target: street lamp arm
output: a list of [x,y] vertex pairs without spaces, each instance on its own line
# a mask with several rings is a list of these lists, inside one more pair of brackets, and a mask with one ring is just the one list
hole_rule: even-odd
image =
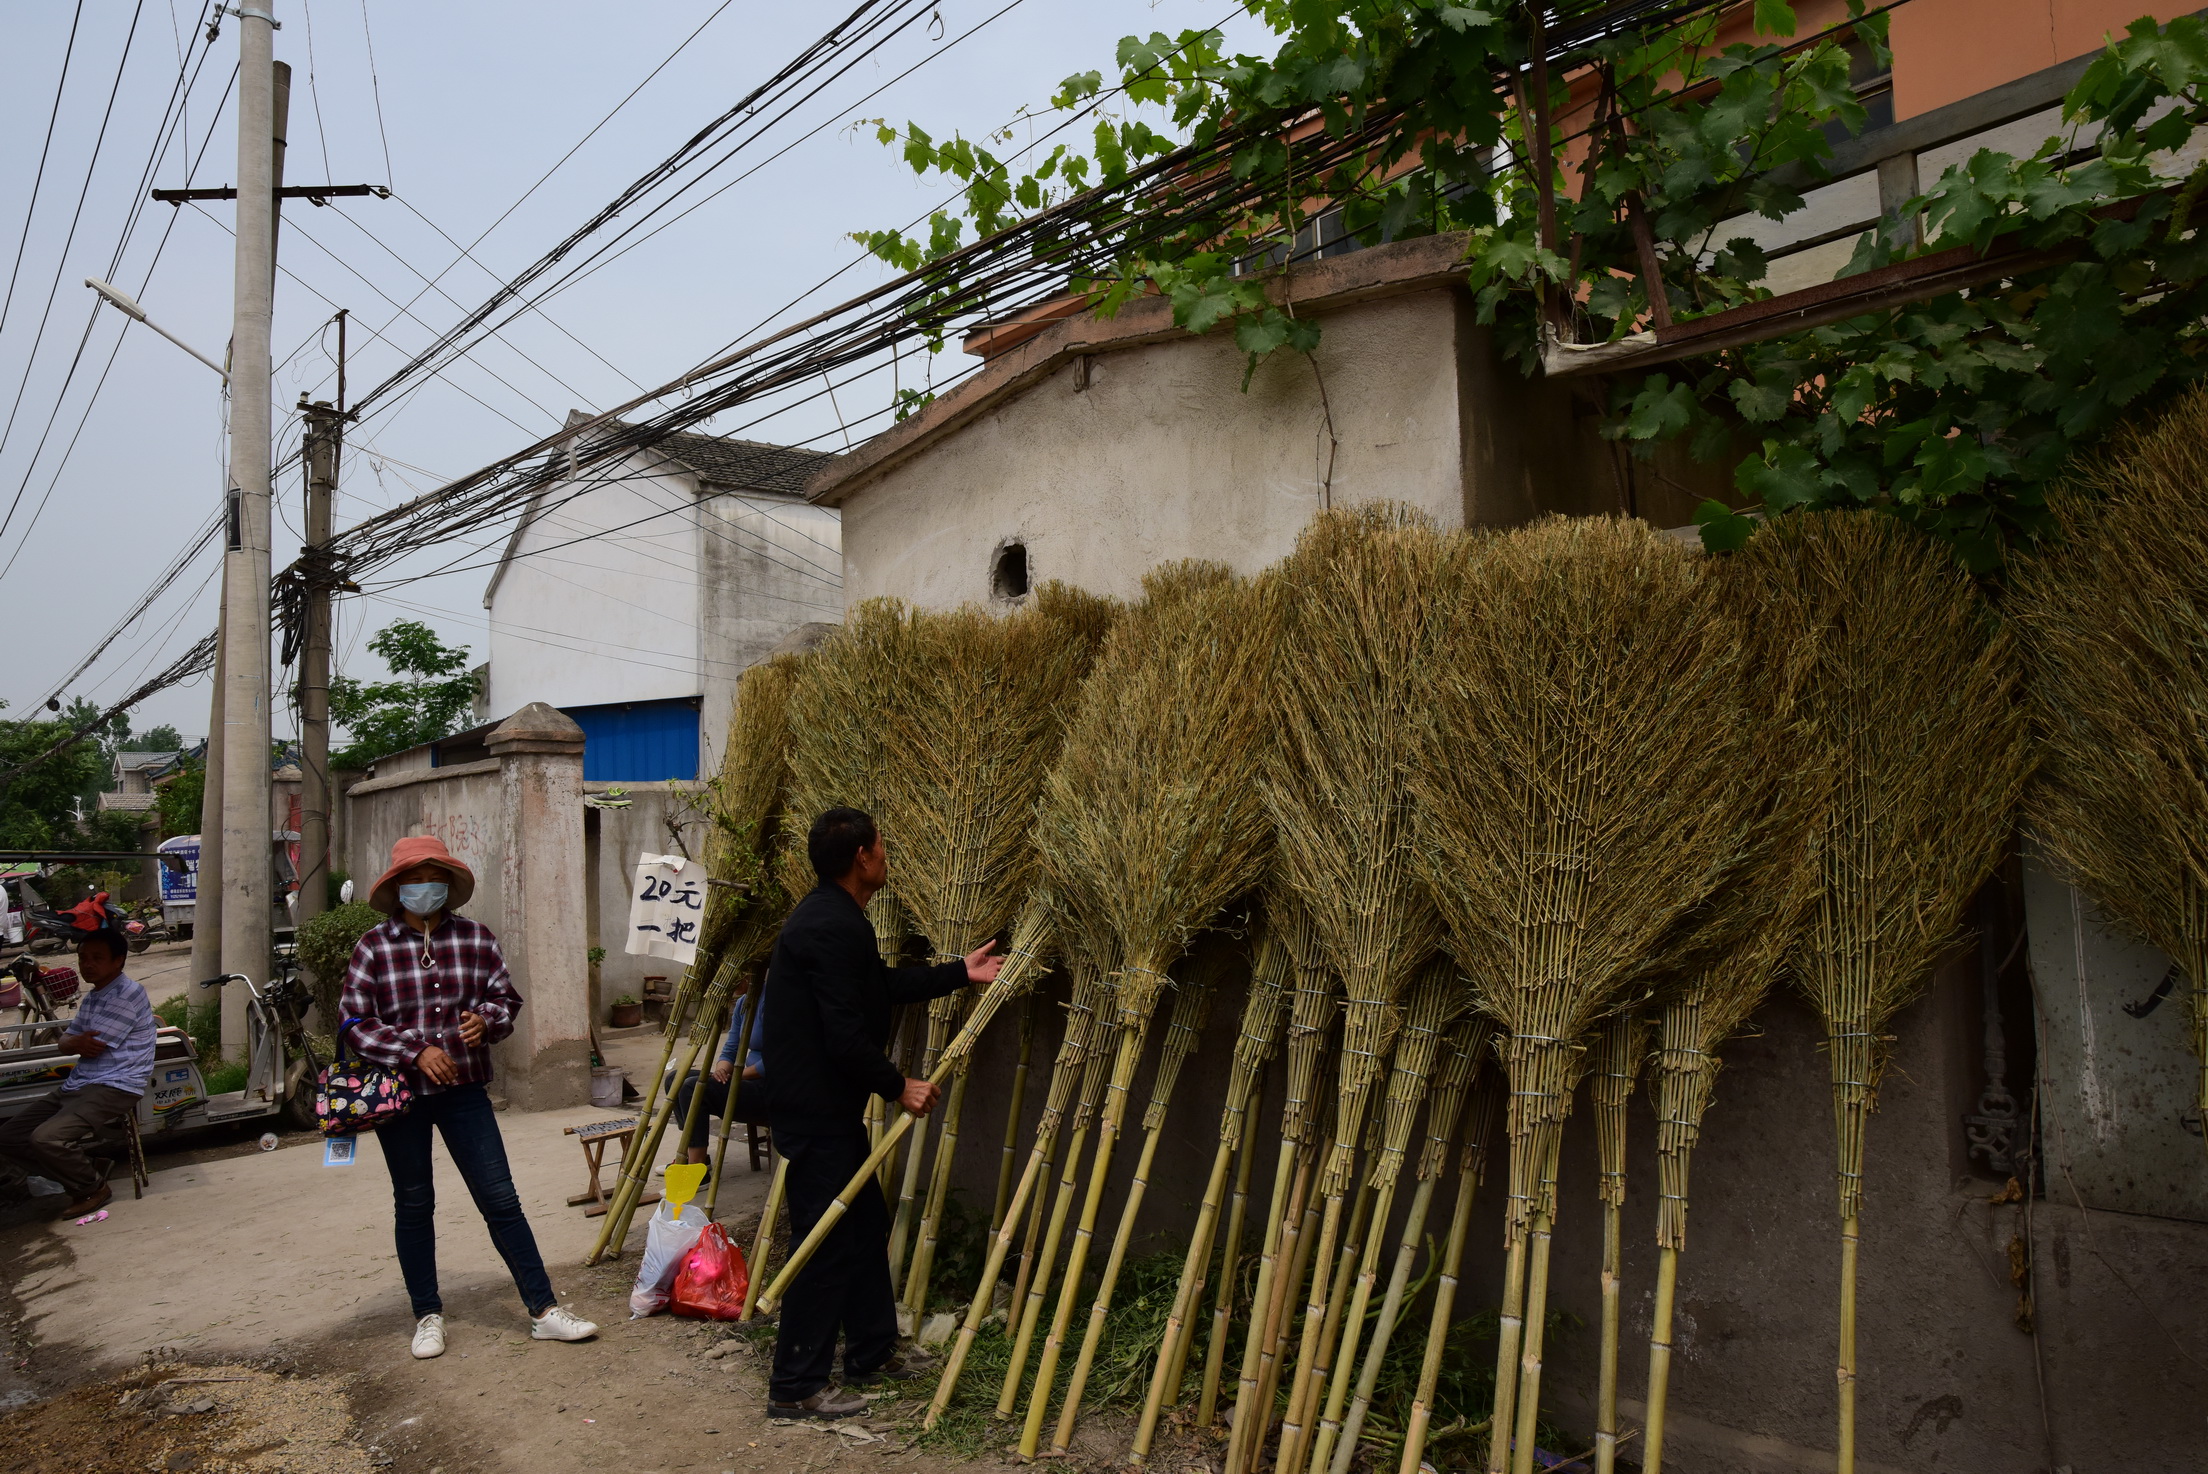
[[135,322],[141,323],[216,372],[228,384],[230,375],[223,367],[151,320],[141,306],[127,294],[103,280],[87,277],[84,284],[92,289],[104,300]]

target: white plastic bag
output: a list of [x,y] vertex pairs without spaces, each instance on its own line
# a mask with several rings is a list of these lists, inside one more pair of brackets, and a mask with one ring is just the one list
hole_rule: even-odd
[[645,1251],[629,1302],[633,1318],[642,1318],[663,1311],[670,1301],[673,1284],[685,1256],[694,1247],[709,1221],[702,1205],[695,1202],[686,1203],[679,1216],[669,1212],[670,1205],[662,1199],[648,1222]]

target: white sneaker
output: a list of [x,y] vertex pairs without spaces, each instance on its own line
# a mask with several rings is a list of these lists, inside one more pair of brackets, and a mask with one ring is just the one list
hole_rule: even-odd
[[413,1356],[418,1359],[430,1359],[442,1355],[446,1348],[444,1317],[440,1314],[433,1313],[423,1317],[419,1320],[413,1336],[411,1348]]
[[586,1340],[596,1335],[599,1329],[596,1324],[583,1319],[564,1307],[556,1305],[542,1315],[532,1318],[531,1339],[570,1342]]

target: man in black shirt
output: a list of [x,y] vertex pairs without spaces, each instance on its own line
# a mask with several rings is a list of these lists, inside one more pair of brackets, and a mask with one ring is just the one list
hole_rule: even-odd
[[[820,883],[798,903],[780,933],[770,962],[761,1019],[765,1075],[775,1082],[768,1107],[775,1147],[788,1162],[785,1182],[793,1243],[801,1241],[863,1164],[870,1148],[862,1114],[869,1096],[880,1096],[919,1116],[932,1110],[940,1092],[925,1080],[909,1079],[886,1056],[894,1005],[920,1002],[994,980],[1002,964],[991,943],[961,960],[923,968],[886,968],[864,908],[887,880],[886,843],[868,814],[833,807],[812,823],[807,852]],[[896,1352],[897,1319],[887,1260],[888,1210],[876,1183],[870,1179],[795,1280],[782,1302],[770,1389],[770,1418],[846,1418],[864,1410],[864,1399],[831,1385],[836,1340],[843,1335],[845,1383],[852,1387],[909,1376],[915,1368]]]

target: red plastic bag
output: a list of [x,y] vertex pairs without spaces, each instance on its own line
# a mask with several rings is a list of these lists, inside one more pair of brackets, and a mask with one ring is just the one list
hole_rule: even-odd
[[749,1287],[748,1265],[740,1247],[732,1244],[718,1222],[709,1224],[684,1259],[674,1284],[670,1310],[679,1316],[732,1321],[739,1319]]

